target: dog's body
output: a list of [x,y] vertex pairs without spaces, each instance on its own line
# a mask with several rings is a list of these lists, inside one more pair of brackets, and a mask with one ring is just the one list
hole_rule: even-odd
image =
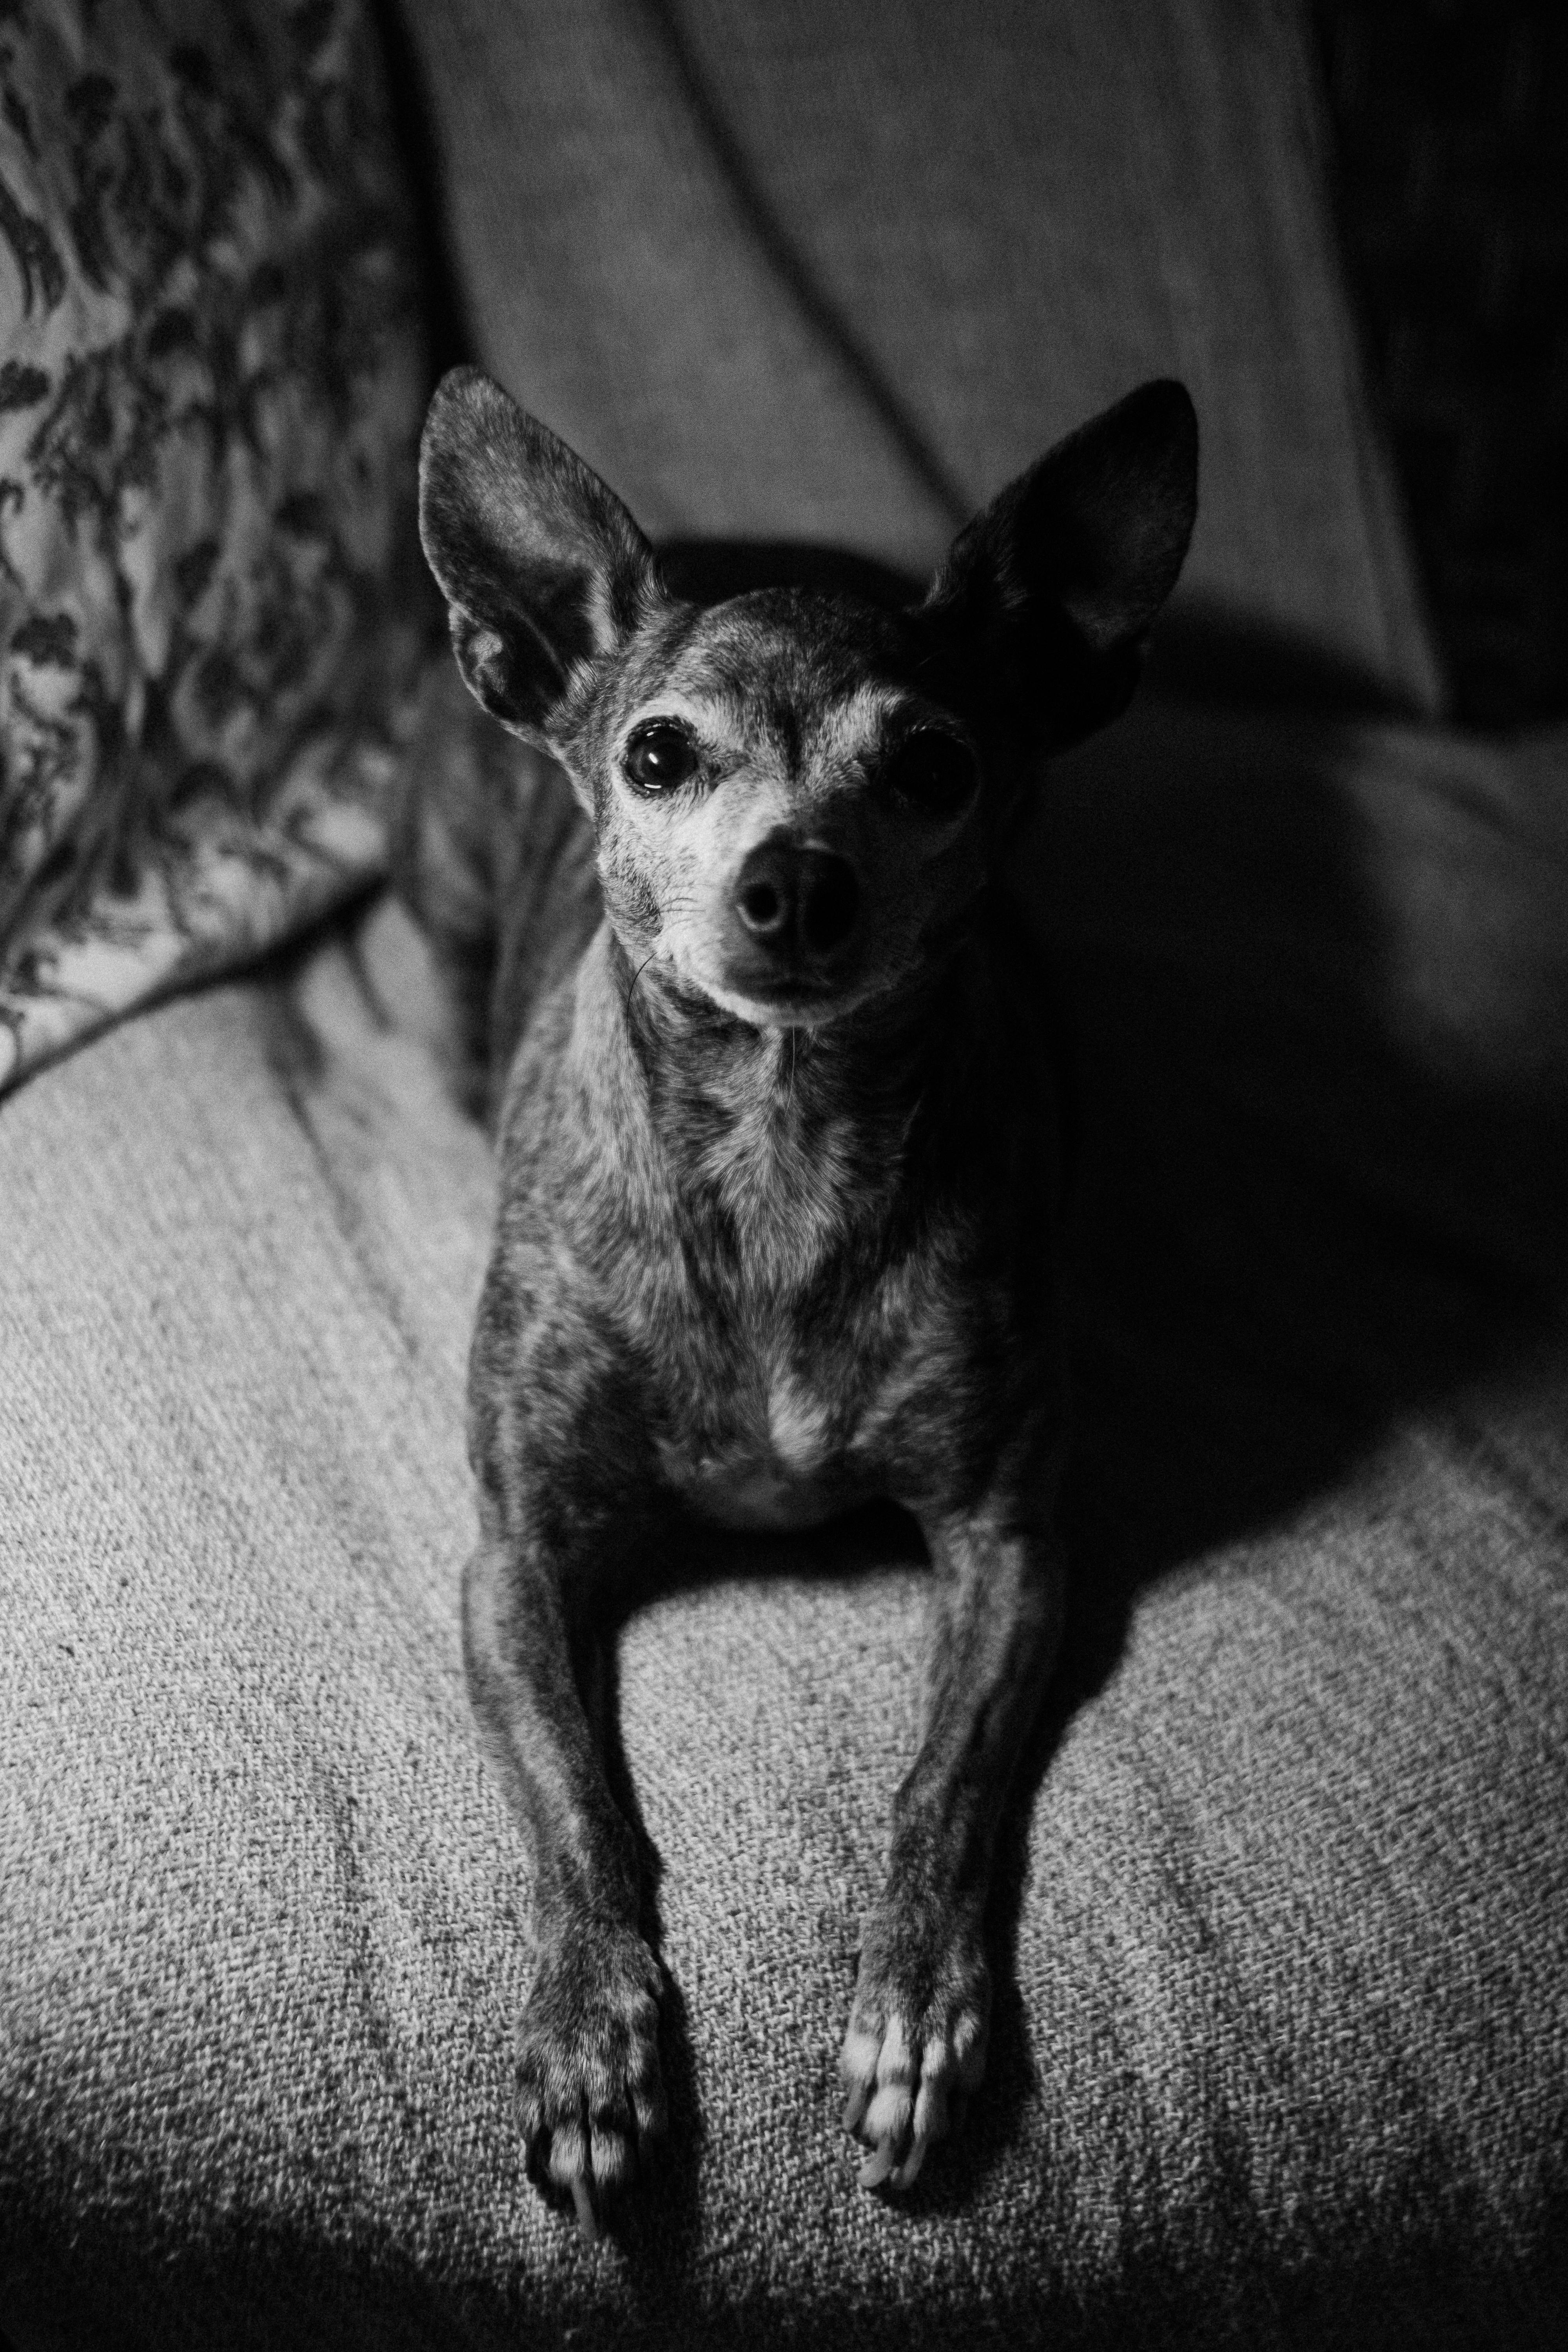
[[609,1587],[700,1528],[798,1528],[885,1496],[915,1516],[937,1571],[922,1746],[895,1795],[888,1876],[866,1927],[843,2063],[869,2182],[907,2183],[984,2064],[990,1987],[980,1930],[997,1810],[1051,1666],[1062,1618],[1063,1570],[1052,1518],[1067,1429],[1058,1285],[1057,1102],[1037,971],[994,871],[1033,760],[1126,699],[1142,632],[1179,568],[1192,520],[1194,444],[1185,394],[1152,386],[1045,461],[965,533],[923,607],[894,615],[854,598],[764,591],[705,608],[670,598],[636,528],[598,481],[480,377],[464,373],[441,387],[426,431],[421,519],[465,678],[487,710],[551,757],[437,754],[403,844],[403,881],[464,987],[471,1042],[497,1071],[502,1205],[473,1349],[469,1420],[482,1536],[465,1583],[465,1651],[478,1720],[534,1853],[541,1964],[521,2027],[521,2105],[531,2158],[592,2218],[588,2182],[613,2189],[664,2118],[656,2043],[658,1969],[640,1935],[637,1851],[611,1797],[584,1697]]

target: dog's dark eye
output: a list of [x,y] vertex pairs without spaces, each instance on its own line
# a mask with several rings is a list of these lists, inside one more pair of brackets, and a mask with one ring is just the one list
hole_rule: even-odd
[[684,729],[669,721],[653,721],[639,729],[632,738],[624,755],[623,765],[627,777],[641,792],[656,794],[670,791],[689,781],[698,770],[699,761],[695,744]]
[[932,730],[910,736],[893,751],[883,772],[889,787],[922,814],[938,816],[953,814],[972,795],[979,780],[975,760],[967,747],[953,737]]

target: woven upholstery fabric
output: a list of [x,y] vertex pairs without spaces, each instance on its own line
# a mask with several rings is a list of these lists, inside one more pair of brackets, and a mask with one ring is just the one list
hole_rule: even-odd
[[402,7],[429,98],[449,236],[478,357],[606,476],[650,531],[816,539],[928,568],[971,510],[1058,436],[1150,374],[1173,372],[1190,383],[1204,430],[1202,511],[1181,598],[1299,644],[1373,690],[1429,709],[1441,691],[1381,449],[1370,423],[1322,187],[1322,139],[1309,37],[1293,0],[1240,8],[1228,0],[975,0],[958,10],[939,0],[794,0],[763,8],[701,0],[454,0],[439,11]]
[[414,528],[414,450],[427,386],[409,185],[393,133],[373,30],[361,0],[289,8],[170,0],[15,0],[0,29],[0,1087],[157,991],[242,961],[363,886],[384,864],[379,803],[429,616]]
[[0,1566],[7,1637],[0,1671],[0,2323],[19,2346],[916,2345],[1533,2347],[1568,2328],[1568,1339],[1564,1333],[1568,941],[1561,885],[1568,743],[1547,736],[1507,754],[1422,732],[1152,704],[1057,772],[1020,877],[1066,973],[1082,1090],[1073,1612],[1062,1683],[1003,1840],[992,2075],[962,2142],[935,2155],[905,2209],[861,2194],[837,2123],[834,2058],[893,1786],[912,1748],[921,1570],[882,1545],[856,1565],[823,1548],[651,1600],[621,1636],[618,1711],[630,1780],[659,1861],[672,2140],[616,2237],[591,2251],[523,2183],[508,2109],[510,2035],[531,1958],[528,1874],[468,1722],[459,1666],[456,1576],[475,1528],[458,1397],[493,1190],[484,1147],[445,1107],[407,932],[386,912],[287,971],[163,1008],[31,1083],[0,1108]]

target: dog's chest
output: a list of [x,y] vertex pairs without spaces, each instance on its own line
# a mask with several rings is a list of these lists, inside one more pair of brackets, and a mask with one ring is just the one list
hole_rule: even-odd
[[950,1425],[966,1417],[973,1369],[971,1294],[956,1268],[928,1249],[875,1271],[840,1264],[828,1267],[814,1290],[781,1298],[763,1290],[719,1299],[690,1291],[658,1380],[660,1475],[699,1517],[733,1527],[784,1528],[811,1525],[905,1484],[894,1463],[912,1414],[937,1394]]
[[697,1516],[721,1525],[742,1528],[784,1528],[812,1524],[847,1507],[865,1489],[855,1465],[841,1409],[792,1369],[765,1367],[726,1402],[671,1429],[661,1437],[658,1450],[663,1476]]
[[883,1250],[897,1190],[833,1120],[824,1120],[810,1136],[776,1127],[749,1137],[740,1124],[710,1139],[697,1168],[679,1245],[663,1259],[669,1287],[651,1321],[671,1336],[661,1371],[660,1473],[697,1516],[726,1526],[780,1528],[819,1522],[878,1489],[868,1444],[882,1419],[886,1396],[913,1337],[914,1294],[927,1286],[911,1266],[889,1268]]
[[805,1527],[876,1496],[909,1502],[943,1485],[995,1427],[999,1359],[1009,1354],[1017,1302],[996,1189],[973,1175],[1000,1157],[984,1122],[916,1138],[922,1092],[901,1070],[837,1069],[826,1058],[769,1069],[713,1055],[698,1069],[632,1063],[614,1024],[574,1057],[574,1088],[563,1104],[573,1155],[541,1154],[542,1177],[517,1224],[550,1234],[549,1269],[523,1318],[566,1324],[583,1307],[630,1376],[648,1470],[698,1517],[740,1528]]

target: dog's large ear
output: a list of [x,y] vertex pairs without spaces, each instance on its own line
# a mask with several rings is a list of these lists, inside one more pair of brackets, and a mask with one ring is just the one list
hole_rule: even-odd
[[1197,423],[1190,396],[1175,380],[1150,382],[1069,436],[1003,491],[957,538],[921,611],[952,694],[982,693],[994,711],[997,698],[1030,753],[1074,742],[1121,712],[1136,685],[1146,633],[1178,577],[1196,518]]
[[448,602],[453,646],[465,681],[485,709],[514,732],[547,744],[550,721],[579,662],[613,650],[630,632],[655,579],[652,550],[624,506],[575,454],[478,369],[464,367],[447,373],[433,398],[421,439],[419,528],[427,561]]

